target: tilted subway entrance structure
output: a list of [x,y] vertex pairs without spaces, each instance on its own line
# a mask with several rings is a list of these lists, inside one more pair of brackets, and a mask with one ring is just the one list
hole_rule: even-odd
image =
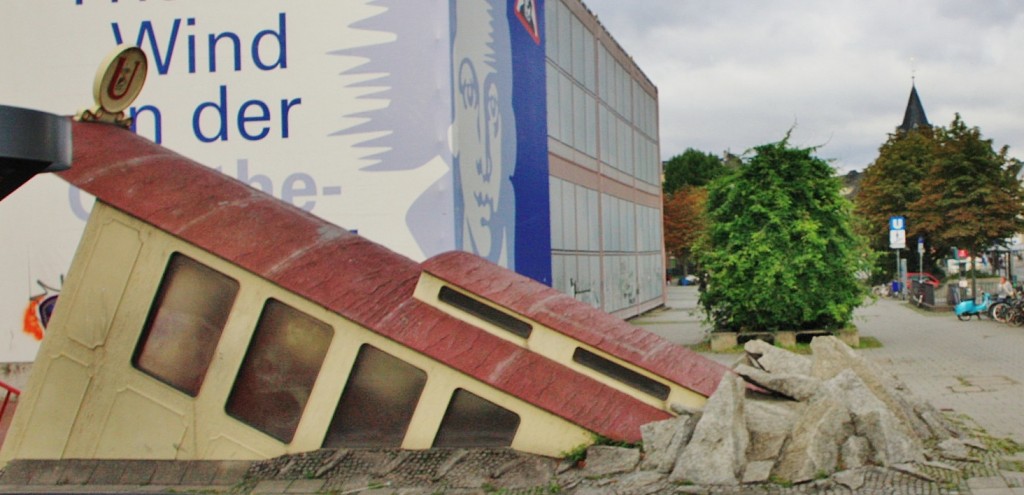
[[449,251],[419,264],[118,127],[75,123],[73,168],[60,176],[97,199],[0,458],[257,459],[327,447],[377,447],[419,449],[438,447],[506,447],[553,457],[600,436],[638,442],[642,424],[671,417],[681,408],[701,408],[727,370],[723,366],[513,272],[466,253]]

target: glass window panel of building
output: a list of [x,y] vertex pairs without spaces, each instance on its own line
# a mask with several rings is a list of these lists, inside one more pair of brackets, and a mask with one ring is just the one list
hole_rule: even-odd
[[575,228],[575,234],[577,241],[577,251],[592,251],[596,248],[589,245],[590,235],[589,231],[590,227],[589,216],[591,212],[588,212],[587,189],[581,186],[574,187],[576,217],[574,218]]
[[559,109],[559,83],[560,73],[554,63],[549,61],[546,67],[547,71],[546,78],[547,106],[548,110],[547,114],[548,132],[551,137],[564,141],[564,139],[561,134],[561,113]]
[[573,84],[570,78],[561,72],[559,74],[559,100],[557,109],[560,114],[560,135],[563,142],[571,146],[574,146],[575,131],[573,127],[574,123],[573,119],[574,115],[573,108],[574,101],[573,94]]
[[555,58],[549,55],[553,53],[557,54],[559,49],[558,46],[557,28],[559,25],[559,1],[552,0],[544,2],[545,27],[544,38],[546,46],[546,50],[550,58]]
[[551,244],[553,250],[565,250],[563,221],[562,200],[562,191],[561,186],[562,180],[555,177],[549,177],[550,212],[551,232]]

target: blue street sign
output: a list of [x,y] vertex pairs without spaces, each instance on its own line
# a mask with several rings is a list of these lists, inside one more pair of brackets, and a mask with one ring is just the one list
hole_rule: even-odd
[[890,230],[906,230],[906,224],[905,217],[901,216],[892,216],[889,220],[889,224]]

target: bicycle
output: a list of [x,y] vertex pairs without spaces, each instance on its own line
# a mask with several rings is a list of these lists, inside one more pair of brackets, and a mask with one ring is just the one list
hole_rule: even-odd
[[913,284],[913,290],[910,296],[910,299],[913,304],[919,307],[924,307],[925,292],[924,283],[917,282]]

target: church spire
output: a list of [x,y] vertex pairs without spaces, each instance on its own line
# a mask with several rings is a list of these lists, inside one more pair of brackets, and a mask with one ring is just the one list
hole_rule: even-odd
[[903,122],[897,129],[907,132],[917,127],[931,127],[924,112],[923,106],[916,90],[916,84],[912,83],[912,87]]

